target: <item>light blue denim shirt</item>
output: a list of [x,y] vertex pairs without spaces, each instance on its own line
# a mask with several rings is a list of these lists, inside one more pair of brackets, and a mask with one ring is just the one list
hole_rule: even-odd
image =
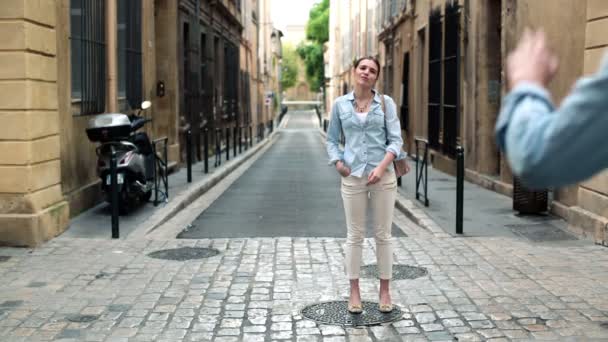
[[505,151],[514,174],[520,177],[523,183],[532,188],[557,187],[581,181],[608,167],[608,59],[605,57],[599,72],[592,76],[580,79],[571,92],[563,101],[560,107],[555,109],[546,90],[534,84],[519,84],[504,100],[495,129],[498,145]]
[[[400,123],[396,113],[396,105],[391,97],[384,95],[385,99],[386,123],[385,122],[385,114],[382,110],[380,95],[374,90],[375,94],[365,121],[363,122],[356,116],[353,105],[355,100],[353,92],[336,99],[333,106],[327,134],[327,141],[326,145],[330,166],[341,160],[351,169],[351,176],[361,177],[370,173],[384,158],[387,152],[391,152],[400,159],[405,158],[406,154],[402,150],[402,141]],[[344,151],[340,147],[340,138],[342,130],[345,137]],[[388,169],[393,170],[392,162]]]

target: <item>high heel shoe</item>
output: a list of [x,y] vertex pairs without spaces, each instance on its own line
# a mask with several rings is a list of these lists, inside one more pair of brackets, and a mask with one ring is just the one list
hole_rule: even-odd
[[379,303],[378,310],[383,313],[389,313],[393,311],[394,307],[394,305],[392,304],[383,304]]
[[352,314],[360,314],[363,312],[362,305],[360,304],[348,304],[347,311]]

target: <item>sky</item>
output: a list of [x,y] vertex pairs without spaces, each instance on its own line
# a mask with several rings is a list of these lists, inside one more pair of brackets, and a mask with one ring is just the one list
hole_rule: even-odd
[[271,18],[276,28],[285,32],[285,27],[288,25],[304,25],[308,20],[310,10],[313,4],[321,0],[271,0]]

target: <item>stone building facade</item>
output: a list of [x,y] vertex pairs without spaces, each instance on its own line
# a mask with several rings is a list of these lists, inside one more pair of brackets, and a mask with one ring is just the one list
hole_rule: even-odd
[[[508,52],[512,50],[526,27],[542,27],[547,33],[551,46],[559,56],[561,63],[560,71],[549,87],[555,101],[558,105],[577,78],[595,71],[607,45],[604,33],[608,23],[606,17],[608,3],[598,0],[540,2],[532,0],[496,0],[482,1],[460,0],[362,0],[349,2],[333,1],[330,22],[330,99],[349,91],[351,73],[349,61],[370,52],[364,47],[372,45],[371,54],[380,58],[382,69],[377,88],[396,100],[408,151],[414,155],[414,136],[428,140],[433,166],[450,173],[455,173],[455,150],[458,145],[464,146],[466,174],[468,180],[509,196],[513,193],[513,176],[503,156],[496,147],[493,130],[502,98],[506,92],[504,77],[504,62]],[[567,220],[571,230],[594,239],[598,244],[608,240],[605,232],[608,221],[608,174],[604,173],[579,184],[554,190],[551,211]],[[370,20],[375,30],[371,44],[361,33],[370,33],[367,24]],[[363,16],[361,8],[373,9]],[[354,43],[345,45],[346,40]]]
[[34,246],[59,234],[68,227],[70,218],[101,201],[99,182],[96,172],[96,145],[88,140],[85,130],[89,120],[97,114],[109,112],[133,112],[143,100],[150,100],[153,106],[142,114],[152,119],[146,130],[151,138],[168,137],[169,165],[179,165],[183,158],[185,128],[192,128],[196,152],[200,156],[199,131],[205,127],[254,126],[264,118],[258,115],[263,85],[259,70],[258,0],[27,0],[5,0],[0,8],[0,188],[0,244]]

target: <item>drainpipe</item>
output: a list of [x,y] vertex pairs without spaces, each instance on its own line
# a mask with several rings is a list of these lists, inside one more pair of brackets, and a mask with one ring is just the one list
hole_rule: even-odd
[[105,25],[106,43],[106,53],[107,75],[106,92],[107,94],[106,111],[111,113],[118,111],[117,100],[117,6],[116,0],[106,0],[106,21]]

